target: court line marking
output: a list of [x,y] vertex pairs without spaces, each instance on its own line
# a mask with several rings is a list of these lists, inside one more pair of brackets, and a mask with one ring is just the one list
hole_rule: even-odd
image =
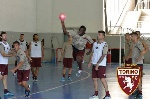
[[[88,76],[83,78],[79,80],[74,81],[63,85],[58,86],[48,89],[41,91],[29,94],[31,95],[29,96],[36,94],[45,92],[57,89],[62,87],[76,83],[84,80],[90,77],[90,73],[86,71],[82,71],[88,74]],[[23,96],[19,96],[10,98],[7,99],[16,99],[20,97],[21,99],[21,97],[25,97],[24,94]]]

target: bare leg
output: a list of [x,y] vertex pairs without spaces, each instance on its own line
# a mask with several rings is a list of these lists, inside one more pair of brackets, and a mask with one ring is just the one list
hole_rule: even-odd
[[79,68],[79,70],[82,70],[82,66],[83,58],[81,56],[77,56],[76,58]]
[[35,76],[35,67],[31,67],[31,71],[34,78]]
[[35,71],[35,75],[37,78],[39,71],[39,67],[36,67]]
[[98,83],[97,78],[93,78],[94,86],[94,90],[97,91],[98,91]]
[[69,68],[68,74],[71,74],[72,72],[72,68]]
[[66,67],[63,67],[63,74],[62,72],[64,79],[65,77],[66,71]]
[[109,91],[108,90],[108,85],[105,79],[106,78],[102,78],[100,79],[105,89],[105,92]]
[[28,86],[27,81],[22,81],[22,84],[26,91],[30,91],[29,90]]
[[7,89],[7,75],[4,75],[3,80],[2,78],[4,89]]

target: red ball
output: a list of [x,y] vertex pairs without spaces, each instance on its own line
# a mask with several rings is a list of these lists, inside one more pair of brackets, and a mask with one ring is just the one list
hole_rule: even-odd
[[59,19],[63,21],[66,19],[66,15],[62,13],[59,15]]

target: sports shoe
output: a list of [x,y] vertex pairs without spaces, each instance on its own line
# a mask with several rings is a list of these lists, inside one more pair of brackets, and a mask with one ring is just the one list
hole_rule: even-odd
[[34,76],[32,77],[33,81],[35,81],[35,77]]
[[36,83],[38,81],[36,76],[34,80]]
[[65,80],[65,78],[63,76],[60,81],[60,82],[64,82]]
[[103,99],[111,99],[110,95],[106,95]]
[[139,93],[135,96],[135,99],[142,99],[142,93],[141,93],[137,92]]
[[28,89],[30,89],[30,85],[28,83]]
[[13,73],[13,76],[16,76],[17,74],[17,72]]
[[30,94],[30,91],[25,91],[25,97],[28,98]]
[[5,94],[4,95],[10,96],[14,96],[14,94],[8,91],[3,93]]
[[32,77],[33,81],[37,82],[37,80],[38,82],[37,77],[33,77],[35,76]]
[[71,77],[68,77],[68,81],[72,81]]
[[76,74],[77,77],[80,77],[82,73],[83,72],[79,70]]
[[93,95],[93,96],[88,99],[99,99],[99,97],[95,95]]

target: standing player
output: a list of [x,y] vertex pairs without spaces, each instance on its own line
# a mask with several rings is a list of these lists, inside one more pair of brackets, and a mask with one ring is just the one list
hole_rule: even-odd
[[[147,53],[149,49],[147,44],[145,40],[140,37],[141,35],[140,31],[136,31],[137,35],[138,33],[138,38],[141,43],[142,43],[145,50],[144,54],[146,54]],[[143,75],[146,75],[144,74],[146,73],[142,72]],[[143,63],[144,61],[144,55],[143,57]]]
[[[28,49],[27,51],[28,48],[28,44],[26,40],[24,40],[24,34],[20,34],[20,39],[18,41],[20,44],[20,48],[25,52],[27,57],[28,57],[29,61],[31,61],[31,59],[28,53]],[[16,70],[13,75],[15,76],[16,74]],[[15,62],[15,67],[17,64],[15,60]]]
[[[140,42],[138,38],[138,34],[136,32],[132,32],[134,33],[131,33],[131,38],[133,42],[132,55],[132,63],[134,64],[138,64],[136,65],[140,67],[140,73],[142,73],[143,69],[143,58],[145,51],[145,50],[142,43]],[[141,99],[142,97],[142,75],[139,76],[141,76],[139,85],[138,86],[138,91],[136,91],[136,96],[134,97],[139,98]]]
[[125,57],[124,55],[125,67],[127,63],[128,64],[132,64],[132,57],[131,59],[132,55],[131,57],[132,51],[132,42],[130,36],[129,32],[128,34],[127,32],[125,35],[125,41],[126,39],[125,44]]
[[64,56],[63,63],[64,67],[63,68],[63,74],[62,72],[63,76],[61,80],[61,82],[64,82],[65,80],[66,68],[69,68],[68,77],[68,81],[72,81],[70,75],[71,77],[72,67],[72,62],[73,58],[72,53],[73,53],[73,49],[71,43],[72,45],[72,37],[70,36],[68,36],[68,42],[65,42],[63,46],[63,52]]
[[93,41],[90,36],[89,37],[86,33],[85,35],[86,29],[86,27],[82,25],[79,29],[80,30],[76,33],[77,32],[67,32],[66,29],[64,21],[61,20],[61,23],[64,34],[69,36],[69,34],[72,38],[73,53],[73,57],[75,61],[77,61],[79,68],[79,70],[76,75],[77,76],[79,77],[81,75],[82,71],[82,64],[85,51],[86,44],[88,41],[91,45],[93,42]]
[[38,34],[34,34],[33,37],[33,41],[30,42],[29,46],[29,50],[30,56],[32,60],[31,65],[31,69],[33,77],[32,76],[33,80],[33,81],[37,81],[37,79],[39,71],[39,67],[41,67],[41,60],[43,59],[44,55],[44,50],[43,45],[41,41],[39,41],[38,36]]
[[17,41],[16,40],[13,44],[15,50],[17,54],[16,53],[17,66],[10,71],[13,73],[17,70],[17,74],[18,84],[23,87],[25,88],[25,97],[28,97],[30,93],[29,86],[28,88],[29,84],[28,86],[27,81],[29,80],[30,66],[29,61],[28,63],[28,58],[27,58],[25,53],[20,47],[20,43]]
[[26,40],[24,40],[24,34],[20,34],[20,39],[17,41],[20,43],[20,47],[22,51],[26,52],[28,48],[28,44]]
[[103,31],[98,31],[98,35],[97,37],[98,41],[93,44],[93,53],[92,55],[89,63],[88,66],[89,67],[91,66],[91,62],[93,66],[92,69],[92,77],[93,79],[95,92],[93,96],[88,99],[99,99],[98,94],[98,79],[99,77],[105,89],[106,94],[104,98],[102,99],[110,99],[110,95],[108,89],[108,85],[105,79],[106,77],[106,63],[107,59],[106,57],[108,50],[108,46],[106,42],[104,40],[105,36],[105,32]]
[[7,86],[7,82],[8,68],[8,57],[14,56],[12,55],[14,54],[9,54],[10,48],[9,44],[7,42],[7,36],[6,32],[1,32],[2,41],[0,43],[0,81],[1,79],[4,87],[4,95],[9,95],[13,96],[13,95],[9,90],[8,92]]

